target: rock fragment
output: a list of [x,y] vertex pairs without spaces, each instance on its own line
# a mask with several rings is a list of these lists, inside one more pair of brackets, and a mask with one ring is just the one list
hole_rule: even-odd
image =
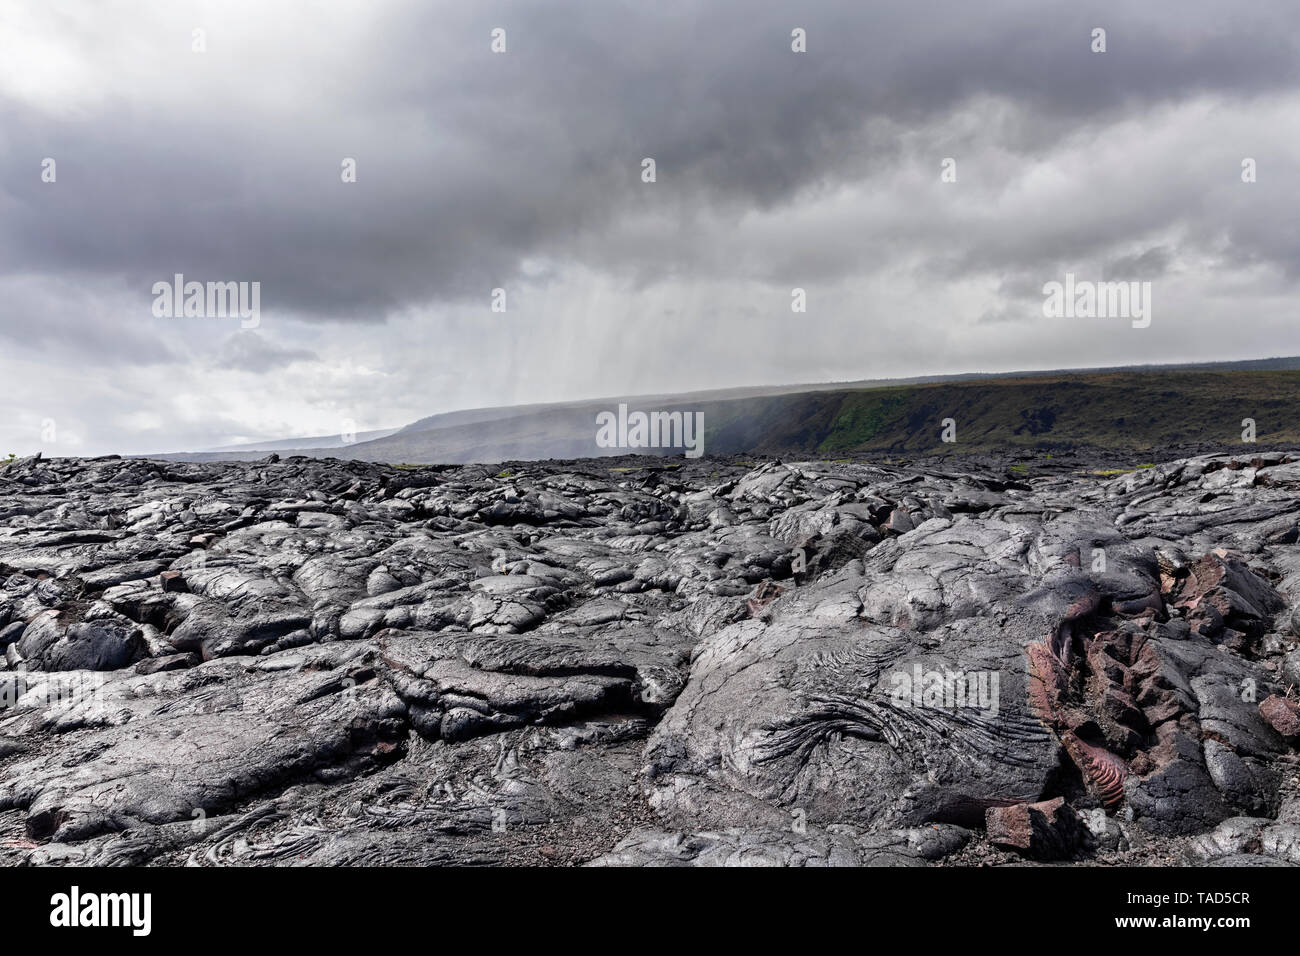
[[1075,810],[1060,797],[1051,800],[1029,804],[1020,804],[1008,807],[991,807],[986,811],[985,822],[988,838],[991,843],[1019,851],[1034,859],[1043,860],[1068,859],[1082,846],[1086,838],[1087,828]]

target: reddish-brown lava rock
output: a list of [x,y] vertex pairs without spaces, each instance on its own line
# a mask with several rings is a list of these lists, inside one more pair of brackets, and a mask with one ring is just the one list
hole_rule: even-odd
[[1052,653],[1048,643],[1033,643],[1028,646],[1029,670],[1028,692],[1031,705],[1036,715],[1048,726],[1055,726],[1058,721],[1058,716],[1065,706],[1065,697],[1068,687],[1068,673],[1062,664]]
[[1283,736],[1292,738],[1300,736],[1300,702],[1276,695],[1271,695],[1259,704],[1259,712],[1268,723]]
[[1124,781],[1128,773],[1128,767],[1122,759],[1105,748],[1086,743],[1071,731],[1062,736],[1062,743],[1071,758],[1083,773],[1091,788],[1108,808],[1113,808],[1122,802]]
[[1204,555],[1188,568],[1185,575],[1174,580],[1166,598],[1169,603],[1182,610],[1193,631],[1207,637],[1216,638],[1240,651],[1264,630],[1269,615],[1281,609],[1283,605],[1280,595],[1232,552],[1217,549]]
[[1016,850],[1035,859],[1045,860],[1070,858],[1086,839],[1086,828],[1078,814],[1061,796],[1044,802],[1003,807],[991,807],[986,810],[985,821],[988,839],[991,843]]
[[757,617],[767,605],[784,593],[784,588],[770,581],[765,581],[759,585],[754,594],[747,602],[747,607],[751,617]]

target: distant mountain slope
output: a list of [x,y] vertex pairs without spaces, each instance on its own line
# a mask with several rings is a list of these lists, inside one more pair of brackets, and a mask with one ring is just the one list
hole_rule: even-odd
[[[1300,371],[1117,373],[970,382],[796,395],[715,410],[714,427],[706,431],[707,448],[718,453],[800,453],[830,455],[866,451],[886,451],[912,454],[1058,445],[1136,450],[1202,442],[1240,445],[1244,419],[1254,419],[1258,443],[1293,443],[1300,440]],[[947,446],[941,439],[944,418],[955,422],[957,443]]]
[[[626,403],[630,410],[700,412],[704,414],[705,454],[755,453],[828,455],[881,451],[915,454],[1019,447],[1090,446],[1131,450],[1197,442],[1241,443],[1242,419],[1253,419],[1260,444],[1300,442],[1300,357],[1231,363],[985,376],[953,376],[829,385],[717,390],[699,393],[458,411],[431,416],[389,433],[340,448],[333,444],[274,449],[285,453],[403,463],[455,463],[606,456],[629,453],[681,455],[681,449],[600,448],[596,444],[597,415]],[[262,458],[268,448],[260,446],[205,453],[156,456],[189,460]],[[957,444],[941,442],[944,418],[955,422]]]
[[[344,440],[341,434],[335,435],[275,440],[238,444],[214,448],[198,454],[222,455],[228,453],[259,452],[290,450],[303,447],[323,448],[340,448],[352,443]],[[371,430],[357,433],[352,441],[369,441],[385,437],[399,430],[395,428]]]

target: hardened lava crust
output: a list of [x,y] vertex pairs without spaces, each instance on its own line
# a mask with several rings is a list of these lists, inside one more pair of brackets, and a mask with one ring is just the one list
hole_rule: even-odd
[[299,457],[224,464],[131,459],[22,459],[0,469],[0,857],[4,865],[674,864],[877,865],[1300,864],[1300,653],[1292,608],[1300,594],[1300,453],[1246,450],[1106,469],[1076,457],[1010,465],[991,456],[910,461],[614,458],[485,466],[405,467]]

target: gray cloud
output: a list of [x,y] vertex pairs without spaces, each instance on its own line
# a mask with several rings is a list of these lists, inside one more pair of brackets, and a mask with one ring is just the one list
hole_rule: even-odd
[[[1221,292],[1256,324],[1235,326],[1229,352],[1300,352],[1278,311],[1300,270],[1300,234],[1295,231],[1300,7],[1277,0],[1230,19],[1212,2],[860,4],[842,0],[634,4],[506,3],[171,4],[145,14],[138,4],[107,2],[64,16],[36,12],[0,52],[13,65],[0,75],[0,338],[49,366],[171,364],[178,379],[228,400],[133,431],[134,410],[171,405],[145,377],[115,383],[119,427],[107,424],[102,403],[83,407],[90,448],[140,451],[334,429],[342,411],[373,428],[462,404],[544,400],[592,393],[994,368],[1222,357]],[[1178,339],[1083,335],[1059,328],[1023,332],[1040,305],[1042,284],[1066,271],[1155,279],[1178,309]],[[151,285],[180,271],[189,279],[261,281],[264,322],[259,334],[151,317]],[[261,376],[277,417],[250,419],[237,377]],[[789,288],[807,286],[813,308],[790,348]],[[503,317],[487,311],[491,288],[507,287],[512,310]],[[489,52],[489,30],[506,28],[509,53]],[[1240,182],[1242,157],[1259,159],[1259,182]],[[809,53],[790,53],[791,28],[807,29]],[[939,183],[941,158],[957,159],[958,182]],[[659,182],[640,182],[641,157],[656,158]],[[358,183],[339,181],[343,157],[357,159]],[[1106,28],[1108,52],[1090,52],[1090,30]],[[190,52],[193,27],[207,29],[207,53]],[[40,181],[42,158],[57,159],[57,183]]]
[[296,362],[314,360],[320,358],[310,350],[280,346],[254,331],[249,330],[231,334],[222,344],[212,363],[214,368],[262,373],[268,372]]

